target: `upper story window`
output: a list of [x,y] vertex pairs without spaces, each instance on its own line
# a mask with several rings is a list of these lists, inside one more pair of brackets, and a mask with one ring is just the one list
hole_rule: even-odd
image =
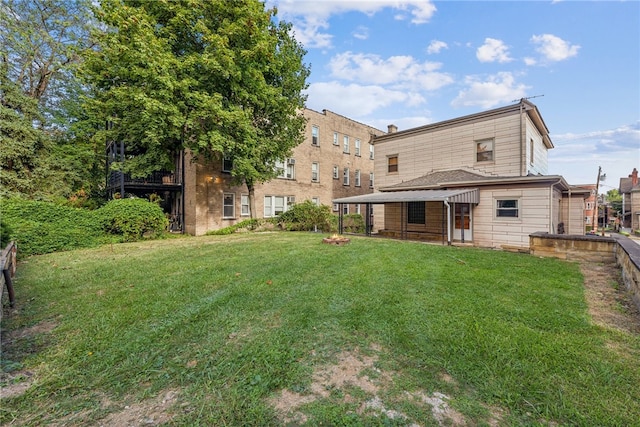
[[280,178],[291,179],[295,179],[295,159],[289,158],[282,161],[276,161],[275,165],[278,173],[277,177]]
[[348,153],[350,152],[349,141],[349,136],[345,135],[343,137],[343,151],[344,153]]
[[388,173],[397,173],[398,171],[398,155],[392,155],[387,158],[388,169]]
[[319,182],[319,163],[317,162],[313,162],[311,166],[311,178],[312,182]]
[[350,171],[349,168],[344,168],[343,175],[343,185],[347,186],[350,185],[350,181],[349,179],[350,175]]
[[354,184],[356,187],[360,187],[361,185],[361,174],[360,170],[355,170],[354,180]]
[[319,146],[319,127],[314,125],[313,127],[312,125],[312,145],[317,146]]
[[491,137],[491,139],[487,139],[476,141],[476,162],[494,161],[494,141]]
[[497,199],[496,202],[496,217],[515,218],[519,218],[518,199]]
[[370,172],[369,177],[369,188],[374,188],[374,173],[372,172]]
[[231,158],[226,156],[223,156],[222,171],[223,172],[231,172],[231,171],[233,168],[233,162]]
[[374,146],[373,144],[369,144],[369,157],[372,161],[374,158]]
[[355,145],[354,150],[355,148],[355,153],[353,153],[357,156],[360,156],[361,154],[361,143],[360,139],[356,139],[355,141]]
[[224,193],[223,198],[223,218],[235,218],[235,193]]
[[535,147],[533,138],[531,138],[530,141],[530,164],[533,165],[534,163],[535,154],[535,150],[534,147]]
[[338,132],[334,132],[333,135],[333,145],[338,146],[339,144],[339,137]]

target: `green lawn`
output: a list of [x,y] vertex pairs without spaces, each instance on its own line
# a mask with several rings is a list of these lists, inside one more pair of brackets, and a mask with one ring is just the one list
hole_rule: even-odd
[[[171,425],[281,425],[285,423],[314,425],[439,425],[438,416],[432,408],[434,396],[440,396],[449,406],[439,422],[448,426],[463,421],[470,425],[548,425],[623,426],[640,425],[640,336],[593,325],[587,311],[579,265],[504,252],[355,237],[350,244],[341,247],[321,244],[322,235],[309,233],[266,233],[203,237],[113,245],[28,258],[21,264],[15,281],[19,310],[3,318],[3,336],[12,340],[3,346],[3,371],[30,372],[33,383],[24,394],[0,401],[0,422],[21,425],[42,425],[56,421],[66,425],[100,425],[128,408],[139,407],[173,390],[177,397],[174,405],[161,410]],[[328,379],[333,367],[343,362],[356,369],[356,375],[344,383]],[[51,324],[51,332],[36,335],[20,334],[26,327]],[[286,396],[300,398],[287,412],[275,404]]]

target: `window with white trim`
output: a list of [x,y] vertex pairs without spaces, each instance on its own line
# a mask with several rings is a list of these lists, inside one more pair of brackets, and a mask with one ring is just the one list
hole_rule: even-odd
[[360,170],[355,170],[354,179],[354,183],[356,187],[360,187],[361,185],[361,174]]
[[312,182],[319,182],[319,163],[317,162],[313,162],[311,166],[311,178]]
[[374,173],[372,172],[370,172],[369,177],[369,188],[374,188]]
[[333,166],[333,178],[335,179],[339,179],[339,167],[337,166]]
[[343,213],[344,215],[348,215],[349,213],[349,204],[345,203],[344,205],[343,203]]
[[312,145],[317,146],[319,146],[319,127],[314,125],[313,127],[312,125]]
[[355,213],[357,214],[361,214],[361,205],[359,204],[355,204]]
[[235,218],[235,193],[223,193],[223,218]]
[[535,147],[533,138],[531,138],[530,141],[530,164],[532,165],[534,164],[535,154]]
[[349,186],[350,184],[349,178],[350,172],[349,168],[344,168],[343,173],[343,185],[345,186]]
[[588,210],[593,210],[594,206],[594,202],[586,202],[586,206],[585,209]]
[[274,217],[282,213],[287,211],[295,202],[295,196],[264,196],[264,218]]
[[333,135],[333,145],[338,146],[339,144],[339,137],[338,132],[334,132]]
[[373,144],[369,144],[369,157],[372,161],[374,158],[374,146]]
[[519,214],[518,199],[496,199],[496,217],[507,218],[518,218]]
[[312,203],[317,206],[321,205],[320,204],[319,199],[318,197],[313,197],[312,199]]
[[291,179],[295,179],[295,159],[291,158],[288,158],[283,161],[276,161],[275,164],[278,173],[277,177],[280,178]]
[[494,161],[494,138],[490,138],[476,141],[476,162]]
[[241,216],[250,216],[250,212],[249,195],[247,194],[242,194],[241,197]]
[[356,139],[355,142],[355,149],[354,147],[355,153],[353,153],[357,156],[361,156],[361,141],[360,139]]
[[348,154],[350,152],[349,141],[349,136],[345,135],[343,137],[343,152]]
[[331,209],[335,212],[337,212],[339,209],[339,204],[335,203],[333,205],[333,209]]

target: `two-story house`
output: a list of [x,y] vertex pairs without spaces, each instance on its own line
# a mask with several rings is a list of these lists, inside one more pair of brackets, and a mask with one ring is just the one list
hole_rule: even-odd
[[[270,218],[285,212],[296,203],[309,200],[317,204],[331,205],[337,215],[339,206],[331,204],[334,198],[372,193],[374,186],[374,154],[372,141],[375,136],[382,136],[384,132],[327,110],[320,112],[305,108],[303,114],[307,120],[305,141],[294,149],[290,157],[283,159],[278,165],[279,177],[255,186],[255,218]],[[185,231],[190,234],[198,235],[234,224],[251,216],[248,190],[245,185],[233,185],[231,177],[232,163],[220,155],[217,161],[198,161],[187,156],[184,167],[184,217]],[[341,214],[360,213],[360,205],[356,203],[341,205]]]
[[374,172],[376,179],[376,193],[369,195],[334,199],[334,203],[358,203],[367,205],[382,205],[383,209],[377,208],[372,228],[381,234],[403,238],[434,240],[445,243],[462,242],[479,246],[512,249],[526,249],[529,245],[529,234],[536,232],[584,234],[584,198],[590,194],[588,190],[569,186],[562,176],[548,174],[548,150],[554,148],[547,127],[537,107],[524,99],[517,104],[398,132],[393,124],[386,135],[377,136],[374,140],[376,154]]

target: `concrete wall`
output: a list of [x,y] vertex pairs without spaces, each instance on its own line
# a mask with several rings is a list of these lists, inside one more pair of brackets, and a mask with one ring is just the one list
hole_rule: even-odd
[[615,263],[621,268],[623,281],[637,307],[640,308],[640,245],[626,237],[617,235],[613,237],[551,234],[541,233],[535,233],[530,236],[530,254],[537,256],[554,257],[569,260],[603,263]]

